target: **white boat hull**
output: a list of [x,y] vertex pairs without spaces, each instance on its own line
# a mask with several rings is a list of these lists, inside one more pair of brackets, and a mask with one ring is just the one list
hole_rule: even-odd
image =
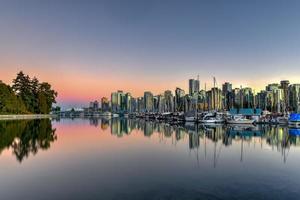
[[288,124],[289,126],[297,128],[300,128],[300,121],[289,121]]
[[199,120],[200,123],[223,123],[226,121],[224,120],[216,120],[212,119],[210,120]]
[[239,120],[241,121],[237,120],[228,120],[227,123],[230,124],[252,124],[256,121],[254,120]]
[[185,117],[185,121],[190,122],[195,122],[196,120],[196,118],[194,117]]

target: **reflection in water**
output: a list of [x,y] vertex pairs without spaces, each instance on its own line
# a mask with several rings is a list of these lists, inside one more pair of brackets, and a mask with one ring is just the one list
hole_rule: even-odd
[[[175,124],[137,119],[62,119],[58,121],[43,120],[23,121],[0,121],[0,149],[2,153],[0,157],[0,179],[5,181],[0,182],[1,199],[56,199],[228,199],[299,199],[299,186],[300,182],[299,159],[300,148],[295,148],[300,145],[299,136],[299,130],[286,127],[262,126],[236,126],[216,125],[206,126],[192,123],[180,124]],[[17,162],[11,162],[7,152],[13,152],[12,157],[20,162],[29,156],[34,159],[29,159],[21,165]],[[40,149],[48,149],[47,154],[39,153],[33,157]],[[54,143],[57,137],[59,141]]]
[[[100,121],[102,129],[107,129],[110,124],[111,130],[111,134],[120,137],[130,134],[132,130],[137,129],[143,132],[145,137],[149,137],[155,133],[159,135],[160,140],[171,138],[177,141],[181,140],[186,137],[188,137],[189,150],[198,150],[202,139],[203,139],[205,156],[206,156],[206,142],[209,140],[214,143],[214,165],[216,165],[218,157],[219,157],[223,146],[227,147],[231,146],[235,142],[240,143],[240,161],[243,161],[244,157],[243,149],[245,144],[254,143],[260,143],[262,149],[265,142],[273,150],[275,150],[282,154],[284,163],[286,161],[289,150],[291,146],[300,146],[300,137],[298,137],[299,130],[294,130],[287,127],[275,126],[266,126],[258,125],[260,126],[248,125],[204,125],[192,123],[178,124],[173,125],[164,122],[148,121],[141,119],[114,118],[110,120],[102,119]],[[93,121],[94,126],[99,123],[97,119],[97,122]]]
[[31,154],[36,155],[39,149],[45,150],[50,148],[51,143],[55,141],[58,138],[55,134],[55,129],[52,129],[51,121],[48,119],[41,119],[37,120],[28,120],[6,121],[0,121],[0,154],[5,148],[12,149],[13,154],[19,162],[22,162],[24,158],[26,158]]

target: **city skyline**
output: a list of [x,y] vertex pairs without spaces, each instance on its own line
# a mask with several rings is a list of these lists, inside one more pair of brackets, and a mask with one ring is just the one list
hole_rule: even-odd
[[[106,97],[102,97],[100,101],[91,101],[88,107],[87,106],[83,107],[76,111],[88,113],[92,114],[101,112],[106,113],[110,112],[123,114],[128,113],[134,114],[135,113],[143,114],[166,113],[184,113],[188,115],[193,115],[194,113],[211,111],[214,112],[219,111],[221,112],[226,111],[235,112],[241,110],[248,112],[260,113],[267,112],[280,114],[290,112],[300,112],[300,83],[294,84],[289,82],[289,80],[282,80],[278,83],[270,83],[266,85],[264,90],[256,92],[250,87],[235,87],[229,82],[225,82],[218,88],[215,77],[214,78],[214,87],[204,90],[199,87],[199,80],[197,76],[197,79],[189,79],[188,82],[189,88],[188,92],[178,87],[174,91],[166,90],[163,93],[155,94],[150,91],[144,91],[143,96],[133,96],[130,92],[121,90],[113,91],[111,94],[110,99]],[[67,111],[71,111],[70,107]]]
[[206,82],[208,89],[213,85],[212,76],[216,76],[219,89],[225,81],[231,82],[235,87],[251,87],[257,92],[264,88],[268,83],[277,83],[283,80],[288,80],[292,83],[297,83],[299,79],[300,49],[299,37],[300,29],[298,25],[300,2],[296,1],[289,1],[284,4],[280,1],[249,2],[231,1],[222,2],[204,1],[192,1],[188,3],[181,1],[98,1],[92,1],[87,4],[82,1],[76,1],[72,3],[68,1],[9,1],[3,0],[0,10],[0,25],[1,29],[0,38],[0,60],[1,80],[9,85],[16,74],[20,69],[31,76],[36,76],[50,83],[58,92],[58,104],[64,107],[85,106],[89,101],[109,97],[111,92],[119,90],[128,91],[134,96],[142,96],[145,91],[150,91],[156,94],[162,93],[167,89],[174,91],[177,86],[188,92],[187,80],[199,76],[201,89]]

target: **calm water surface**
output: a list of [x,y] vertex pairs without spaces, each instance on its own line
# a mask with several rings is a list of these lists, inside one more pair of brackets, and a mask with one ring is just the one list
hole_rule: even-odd
[[148,122],[141,120],[117,119],[110,120],[100,119],[63,119],[51,121],[47,119],[41,120],[0,121],[0,199],[129,199],[153,199],[157,200],[166,199],[300,199],[300,138],[296,135],[300,131],[286,127],[258,126],[202,126],[193,124],[171,125],[166,123]]

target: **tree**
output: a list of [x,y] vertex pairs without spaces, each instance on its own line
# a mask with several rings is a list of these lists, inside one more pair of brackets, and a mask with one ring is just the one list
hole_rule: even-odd
[[17,114],[23,114],[28,113],[28,112],[22,100],[18,97],[15,94],[10,86],[0,82],[0,114],[12,114],[10,113]]
[[39,106],[38,96],[39,90],[39,82],[37,78],[35,77],[30,81],[30,85],[31,95],[33,98],[32,105],[30,106],[32,106],[35,113],[40,113]]
[[56,103],[57,92],[52,89],[50,84],[46,82],[39,83],[39,80],[35,77],[31,79],[28,75],[25,75],[21,70],[17,75],[17,76],[13,81],[13,83],[12,88],[15,94],[22,101],[26,108],[28,112],[33,113],[38,113],[45,114],[50,113],[52,106],[53,103]]
[[19,98],[21,98],[26,107],[29,112],[34,113],[35,113],[34,104],[35,98],[36,98],[33,93],[33,91],[31,85],[31,81],[29,76],[24,74],[21,70],[17,75],[17,76],[13,81],[12,89]]
[[51,85],[48,83],[44,82],[40,84],[39,85],[38,94],[39,106],[40,112],[44,114],[47,113],[49,113],[51,110],[53,102],[54,103],[56,103],[57,92],[51,89]]

